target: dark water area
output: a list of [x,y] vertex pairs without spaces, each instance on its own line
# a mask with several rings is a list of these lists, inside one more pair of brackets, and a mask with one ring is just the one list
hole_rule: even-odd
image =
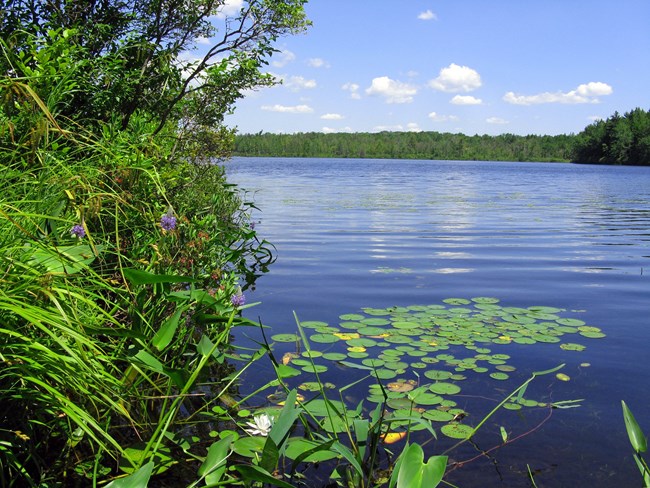
[[[471,414],[464,421],[472,426],[534,372],[566,363],[562,371],[572,379],[566,383],[549,374],[533,381],[529,393],[547,401],[582,399],[580,408],[501,411],[486,423],[472,443],[448,454],[454,461],[468,461],[445,478],[460,487],[529,487],[528,464],[538,487],[628,487],[642,486],[623,423],[620,402],[624,398],[646,432],[650,432],[650,258],[650,168],[534,163],[328,159],[237,158],[226,165],[229,180],[247,190],[260,210],[253,215],[259,235],[277,246],[277,261],[246,298],[262,303],[245,313],[268,326],[271,334],[296,331],[294,311],[301,321],[323,321],[336,327],[340,315],[360,312],[362,308],[440,304],[446,298],[496,297],[504,307],[548,306],[567,310],[563,315],[600,328],[607,337],[598,339],[579,337],[568,340],[588,346],[584,351],[568,351],[548,343],[493,345],[492,352],[507,352],[516,368],[507,381],[495,381],[479,374],[470,375],[456,401]],[[455,443],[439,433],[437,441],[419,432],[414,439],[425,444],[427,455],[438,454]],[[322,379],[343,385],[353,382],[361,372],[331,368]],[[259,369],[245,376],[244,391],[272,378],[272,370]],[[258,330],[238,330],[236,340],[245,346],[249,338],[260,339]],[[500,425],[518,440],[501,447]],[[368,391],[365,385],[349,399],[359,402]],[[292,349],[292,344],[276,344],[277,355]]]

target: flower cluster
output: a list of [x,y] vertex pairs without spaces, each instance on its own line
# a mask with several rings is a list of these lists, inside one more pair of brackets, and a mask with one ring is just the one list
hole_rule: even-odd
[[85,229],[84,229],[83,225],[79,224],[75,224],[70,230],[70,234],[74,237],[76,237],[80,239],[84,238],[86,235]]
[[240,292],[237,293],[232,295],[231,298],[231,302],[234,307],[240,307],[244,305],[246,301],[245,296]]
[[162,229],[166,231],[172,231],[176,228],[177,222],[177,218],[172,215],[169,212],[162,216],[160,223]]

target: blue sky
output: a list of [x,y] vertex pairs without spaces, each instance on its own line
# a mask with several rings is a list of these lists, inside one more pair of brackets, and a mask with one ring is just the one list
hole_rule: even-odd
[[[305,8],[313,24],[307,33],[280,39],[277,46],[282,51],[273,56],[267,70],[283,80],[283,85],[248,93],[225,123],[242,133],[349,132],[375,132],[380,130],[458,132],[468,134],[550,134],[577,133],[594,120],[636,108],[650,109],[650,0],[311,0]],[[228,0],[235,5],[241,0]]]

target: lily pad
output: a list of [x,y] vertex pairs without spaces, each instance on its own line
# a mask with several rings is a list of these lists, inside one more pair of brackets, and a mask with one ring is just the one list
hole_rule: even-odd
[[456,423],[449,423],[449,424],[442,426],[440,430],[445,435],[451,438],[458,439],[465,439],[469,438],[472,434],[474,429],[468,425]]
[[282,334],[276,334],[272,336],[271,337],[272,340],[276,342],[295,342],[299,340],[299,339],[298,335],[290,333],[284,333]]
[[433,383],[429,388],[430,391],[434,393],[441,394],[451,395],[459,393],[461,390],[460,386],[450,383]]
[[312,341],[318,343],[333,343],[339,341],[339,338],[332,334],[315,334],[310,337],[311,342]]

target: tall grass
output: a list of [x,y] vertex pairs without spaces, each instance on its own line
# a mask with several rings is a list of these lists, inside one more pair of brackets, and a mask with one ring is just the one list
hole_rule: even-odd
[[[108,124],[100,134],[91,134],[72,122],[56,120],[56,99],[42,100],[26,80],[2,80],[2,119],[11,121],[0,134],[0,153],[2,161],[0,205],[0,484],[4,486],[57,486],[94,483],[132,472],[156,459],[156,472],[181,467],[177,458],[168,455],[173,449],[200,458],[201,445],[180,448],[182,437],[191,434],[192,416],[217,402],[221,394],[237,385],[226,360],[232,327],[244,323],[230,297],[237,295],[240,277],[253,279],[255,271],[274,259],[267,243],[258,241],[247,221],[248,212],[236,189],[227,184],[219,166],[196,168],[188,162],[171,159],[163,137],[151,137],[152,126],[142,117],[135,117],[128,131],[117,131]],[[163,214],[175,218],[173,229],[160,226]],[[209,395],[196,385],[210,377]]]

